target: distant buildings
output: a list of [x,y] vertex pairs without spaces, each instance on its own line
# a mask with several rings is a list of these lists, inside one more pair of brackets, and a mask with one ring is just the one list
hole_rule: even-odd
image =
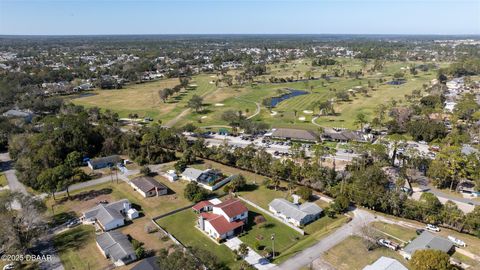
[[296,226],[301,226],[305,225],[314,221],[320,217],[323,211],[324,210],[314,203],[307,202],[300,205],[295,204],[288,201],[282,198],[277,198],[269,203],[269,210],[277,216],[281,218],[287,222],[291,223]]

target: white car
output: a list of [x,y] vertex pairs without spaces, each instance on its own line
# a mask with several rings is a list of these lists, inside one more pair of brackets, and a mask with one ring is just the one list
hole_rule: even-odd
[[439,232],[440,230],[440,228],[436,226],[431,224],[427,224],[425,228],[428,230],[436,232]]
[[463,241],[452,236],[448,236],[448,239],[454,243],[456,245],[454,246],[462,247],[466,247],[466,243]]
[[14,268],[14,263],[10,263],[6,265],[3,267],[3,270],[13,270]]

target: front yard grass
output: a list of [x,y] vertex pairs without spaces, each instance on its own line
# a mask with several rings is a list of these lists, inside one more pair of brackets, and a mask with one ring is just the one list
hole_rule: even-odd
[[404,258],[396,252],[386,248],[381,247],[368,252],[359,236],[350,236],[329,250],[321,257],[325,260],[339,270],[346,270],[363,269],[367,265],[371,264],[382,256],[394,258],[406,266],[408,265]]
[[176,238],[184,245],[188,247],[194,247],[208,251],[215,255],[219,260],[221,262],[232,268],[239,263],[235,261],[233,253],[229,248],[222,244],[222,245],[215,243],[213,239],[211,239],[195,227],[197,218],[196,214],[191,209],[187,209],[174,214],[157,220],[156,222]]
[[59,234],[54,237],[54,244],[58,251],[59,256],[65,269],[101,269],[109,265],[110,262],[102,256],[96,245],[94,227],[85,225],[80,225],[80,226]]
[[[242,241],[250,247],[255,250],[255,243],[257,242],[262,246],[272,248],[272,242],[271,238],[272,234],[275,234],[275,252],[280,255],[287,249],[299,241],[306,237],[286,225],[250,206],[246,206],[249,208],[249,213],[248,224],[245,229],[245,233],[239,237]],[[255,224],[254,219],[257,215],[261,215],[267,220],[263,223]],[[263,251],[257,251],[260,255]]]

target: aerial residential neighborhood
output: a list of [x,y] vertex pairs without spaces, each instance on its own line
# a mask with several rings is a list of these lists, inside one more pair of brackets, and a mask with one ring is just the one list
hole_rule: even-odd
[[471,0],[413,1],[388,0],[366,1],[288,1],[270,0],[234,1],[156,1],[0,0],[0,270],[63,270],[441,270],[480,269],[480,2]]

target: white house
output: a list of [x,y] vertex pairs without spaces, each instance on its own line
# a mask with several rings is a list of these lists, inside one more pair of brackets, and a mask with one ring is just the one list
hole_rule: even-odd
[[89,210],[83,213],[82,221],[86,223],[91,223],[98,224],[102,230],[107,231],[123,226],[125,223],[125,218],[133,219],[138,217],[138,211],[132,208],[130,202],[126,199],[124,199],[119,201],[108,204],[100,204]]
[[248,218],[248,210],[240,200],[236,199],[229,199],[229,200],[216,204],[208,201],[200,202],[192,208],[196,211],[200,210],[198,222],[198,227],[207,234],[218,241],[231,237],[241,232]]
[[282,198],[277,198],[269,203],[269,210],[277,216],[281,218],[287,222],[291,223],[296,226],[302,226],[314,221],[320,217],[323,211],[317,204],[307,202],[300,205],[295,204],[288,201]]

